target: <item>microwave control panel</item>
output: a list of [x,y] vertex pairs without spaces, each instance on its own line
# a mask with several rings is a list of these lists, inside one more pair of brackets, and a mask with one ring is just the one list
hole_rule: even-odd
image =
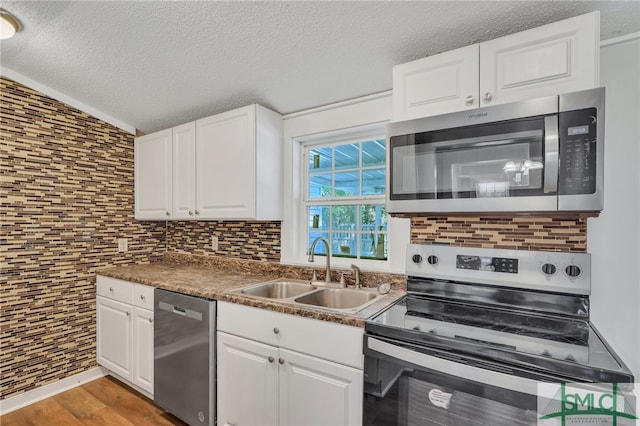
[[597,108],[588,108],[580,110],[563,112],[559,113],[559,172],[558,193],[562,195],[583,194],[594,194],[596,189],[596,162],[597,152],[596,148],[597,138]]

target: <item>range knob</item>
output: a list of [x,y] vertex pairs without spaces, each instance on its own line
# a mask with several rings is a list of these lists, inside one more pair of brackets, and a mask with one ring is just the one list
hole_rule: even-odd
[[553,275],[556,273],[557,269],[555,265],[551,263],[546,263],[542,265],[542,272],[546,275]]
[[568,276],[573,278],[577,277],[581,274],[581,270],[579,266],[574,265],[570,265],[565,268],[565,272]]
[[430,265],[435,265],[437,264],[439,260],[437,256],[433,255],[429,255],[431,256],[428,256],[427,261]]
[[419,264],[421,263],[423,259],[421,255],[419,254],[415,254],[412,256],[412,260],[415,264]]

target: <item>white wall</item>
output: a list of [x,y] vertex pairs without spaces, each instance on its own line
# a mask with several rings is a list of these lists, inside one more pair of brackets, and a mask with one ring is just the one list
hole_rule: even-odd
[[640,381],[640,72],[640,33],[635,38],[613,43],[604,42],[601,51],[601,84],[606,87],[605,170],[605,198],[604,209],[599,218],[588,219],[588,251],[592,256],[592,273],[591,318],[592,322],[635,375],[636,381]]
[[[337,135],[355,128],[363,129],[369,126],[382,125],[390,120],[392,112],[392,104],[391,91],[309,110],[284,116],[284,180],[285,184],[284,205],[284,214],[282,224],[282,233],[281,262],[288,264],[306,264],[306,247],[301,247],[300,232],[302,219],[299,210],[301,199],[299,158],[300,154],[300,141],[309,139],[318,134],[332,133]],[[404,274],[406,246],[410,239],[410,223],[409,219],[389,218],[388,263],[383,267],[384,271]],[[363,270],[381,270],[380,265],[368,265],[358,264]],[[330,260],[339,267],[348,267],[349,263],[347,258],[342,265],[339,258]]]

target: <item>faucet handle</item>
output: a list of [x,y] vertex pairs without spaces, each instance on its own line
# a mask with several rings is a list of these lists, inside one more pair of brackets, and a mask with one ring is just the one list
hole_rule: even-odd
[[340,282],[339,282],[341,287],[344,288],[346,287],[346,284],[344,276],[345,273],[343,272],[341,272]]
[[313,269],[313,272],[311,281],[316,281],[318,280],[316,271],[317,270]]

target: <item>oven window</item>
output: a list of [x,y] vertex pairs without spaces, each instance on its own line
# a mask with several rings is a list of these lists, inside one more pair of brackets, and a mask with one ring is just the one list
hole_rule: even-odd
[[487,383],[479,383],[423,368],[417,369],[385,359],[367,357],[365,363],[364,426],[398,425],[445,426],[513,426],[537,424],[536,397],[491,386],[491,371],[487,371]]
[[544,191],[544,118],[518,121],[392,137],[390,141],[392,169],[391,181],[392,199],[438,199],[508,197],[542,195]]

